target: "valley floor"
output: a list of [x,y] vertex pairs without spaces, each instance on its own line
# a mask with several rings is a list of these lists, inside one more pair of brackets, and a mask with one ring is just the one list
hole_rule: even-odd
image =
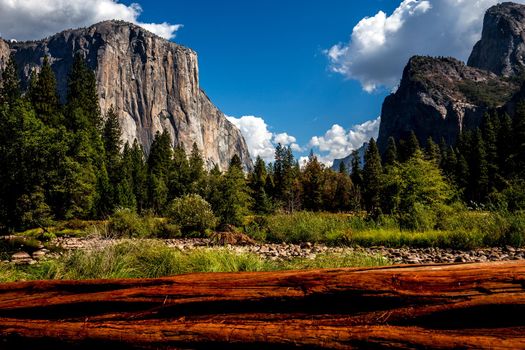
[[[503,247],[496,247],[468,250],[429,247],[425,248],[405,247],[401,248],[377,247],[332,247],[321,244],[305,243],[299,244],[277,243],[258,243],[239,245],[226,244],[218,245],[208,238],[184,238],[163,240],[153,239],[138,239],[134,241],[155,242],[161,242],[172,248],[183,252],[187,252],[199,249],[211,250],[226,249],[234,253],[245,254],[255,254],[264,260],[275,261],[288,261],[296,259],[307,259],[314,260],[320,255],[345,255],[354,253],[382,257],[393,264],[420,264],[443,263],[488,262],[500,261],[525,260],[525,248]],[[73,238],[57,238],[50,243],[67,251],[78,250],[93,250],[128,241],[127,239]]]

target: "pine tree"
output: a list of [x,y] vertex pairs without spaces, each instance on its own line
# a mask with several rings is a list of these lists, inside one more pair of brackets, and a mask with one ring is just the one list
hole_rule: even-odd
[[496,126],[497,122],[496,121],[498,118],[486,113],[483,118],[482,127],[482,135],[484,142],[486,154],[487,167],[488,183],[488,191],[491,192],[496,189],[496,183],[499,171],[498,162],[497,135],[498,131]]
[[222,226],[231,225],[237,226],[242,224],[245,215],[248,214],[248,209],[250,205],[250,197],[248,192],[240,158],[236,155],[234,155],[230,162],[228,170],[221,178],[219,189],[220,189],[220,198],[213,198],[214,202],[211,206],[216,208],[215,214],[220,218],[220,223]]
[[406,152],[407,159],[415,155],[418,150],[420,150],[420,145],[417,137],[414,131],[411,131],[410,135],[407,141],[406,146],[407,154]]
[[397,161],[398,159],[397,148],[395,140],[393,137],[389,137],[388,142],[387,148],[385,152],[384,161],[384,165],[386,166],[390,166],[394,165]]
[[445,169],[446,165],[445,165],[447,161],[450,147],[448,145],[446,142],[444,137],[442,137],[439,145],[441,156],[441,162],[440,164],[441,168]]
[[16,63],[13,55],[11,55],[9,60],[7,64],[2,73],[2,79],[0,87],[0,105],[5,104],[12,107],[14,103],[19,100],[21,96],[20,83]]
[[189,193],[193,193],[191,188],[192,180],[190,171],[190,167],[187,155],[184,147],[181,143],[175,147],[173,154],[173,161],[169,178],[169,199],[172,200],[175,198],[181,197]]
[[102,125],[102,121],[96,85],[96,78],[94,72],[88,68],[84,60],[80,54],[77,54],[68,77],[67,108],[68,112],[67,121],[70,129],[75,130],[81,130],[92,129],[99,130]]
[[[356,192],[349,175],[347,173],[343,173],[339,172],[341,173],[334,174],[336,182],[334,197],[332,201],[333,203],[332,208],[339,212],[345,212],[358,209],[359,205],[360,199]],[[326,208],[327,201],[324,202]]]
[[280,201],[288,212],[292,212],[298,208],[299,200],[300,200],[299,191],[300,183],[297,181],[299,176],[298,165],[294,158],[293,153],[290,147],[284,147],[280,144],[278,144],[275,151],[274,176],[274,186],[275,188],[274,192],[276,199]]
[[253,172],[250,175],[250,187],[252,192],[253,202],[253,211],[258,214],[266,214],[272,211],[270,199],[267,193],[266,194],[267,182],[266,184],[268,178],[266,166],[264,161],[259,155],[256,160]]
[[148,191],[147,187],[148,177],[148,171],[142,147],[136,139],[135,139],[130,151],[130,169],[132,180],[133,193],[135,197],[138,212],[142,212],[146,208]]
[[348,174],[348,170],[346,165],[344,161],[341,161],[339,164],[339,173],[342,174]]
[[441,152],[440,148],[434,141],[430,136],[427,141],[426,152],[426,156],[428,160],[434,162],[438,167],[441,163]]
[[444,152],[445,156],[442,158],[441,167],[443,169],[444,173],[450,181],[457,185],[456,172],[457,174],[457,164],[458,160],[457,159],[456,152],[452,147],[448,147],[448,149]]
[[470,199],[474,200],[477,202],[484,202],[488,193],[489,178],[488,171],[487,154],[486,156],[485,144],[480,129],[478,128],[474,134],[473,143],[473,147],[471,155],[471,163],[469,164],[470,174],[470,186],[468,195]]
[[191,181],[189,191],[192,193],[201,194],[199,195],[204,196],[203,190],[206,175],[204,167],[204,161],[202,157],[201,153],[196,143],[193,143],[191,153],[189,159],[189,178]]
[[370,141],[369,146],[365,154],[365,163],[363,171],[363,196],[366,210],[373,216],[377,215],[380,210],[381,200],[381,178],[383,170],[382,171],[381,158],[375,141],[372,137]]
[[121,145],[122,147],[121,135],[122,133],[118,117],[112,105],[106,114],[102,137],[105,151],[105,166],[107,173],[108,180],[102,179],[101,188],[103,191],[102,199],[105,203],[105,207],[107,211],[111,212],[117,207],[124,206],[119,200],[119,197],[129,202],[128,194],[118,193],[124,191],[122,182],[126,181],[124,175],[123,169],[125,166],[122,162]]
[[173,155],[171,139],[169,133],[165,130],[163,133],[157,132],[152,143],[148,160],[148,189],[149,207],[153,209],[156,213],[161,213],[164,209],[168,201],[169,190],[168,185],[170,171],[172,166]]
[[501,175],[505,178],[510,178],[514,168],[514,159],[513,155],[514,149],[514,142],[512,142],[514,135],[513,136],[512,119],[508,114],[504,114],[500,121],[500,126],[497,137],[498,163],[498,167]]
[[103,139],[105,151],[106,156],[108,161],[108,165],[115,164],[119,162],[121,154],[122,143],[121,138],[122,132],[119,120],[117,115],[112,105],[106,114],[106,116],[103,131]]
[[286,147],[284,152],[283,169],[284,173],[283,184],[283,201],[285,205],[285,210],[290,213],[300,209],[301,199],[301,186],[299,176],[300,178],[300,168],[299,164],[295,159],[292,151],[290,146]]
[[313,211],[318,211],[322,209],[323,205],[322,195],[323,179],[323,168],[321,164],[313,153],[311,150],[308,161],[303,171],[302,182],[303,206],[305,209]]
[[361,158],[357,150],[354,150],[352,153],[351,158],[352,156],[351,165],[352,169],[351,170],[351,179],[354,185],[360,187],[362,187],[363,183],[363,179],[361,162]]
[[128,208],[132,210],[137,210],[137,199],[134,192],[133,167],[133,156],[132,149],[129,145],[129,143],[126,143],[123,150],[121,160],[119,165],[120,175],[118,183],[116,184],[115,193],[115,201],[119,207]]
[[33,76],[28,93],[30,99],[37,115],[44,123],[57,127],[63,123],[63,119],[60,112],[60,103],[57,89],[57,85],[55,75],[52,69],[47,56],[44,56],[43,65],[40,72],[37,76]]
[[274,179],[274,191],[275,199],[282,200],[284,196],[285,169],[284,168],[285,149],[280,143],[276,146],[275,153],[275,161],[273,165]]
[[[68,157],[73,161],[69,164],[74,168],[78,167],[82,169],[82,176],[74,176],[70,181],[76,182],[78,187],[84,189],[84,195],[94,200],[86,201],[79,201],[78,195],[71,193],[70,200],[73,209],[67,212],[74,213],[84,213],[78,215],[92,215],[103,216],[108,214],[109,207],[107,206],[106,199],[111,192],[107,170],[104,143],[102,139],[102,128],[100,110],[98,102],[97,89],[95,75],[85,64],[81,56],[77,55],[68,76],[68,87],[67,102],[65,107],[66,125],[71,133]],[[86,191],[93,191],[89,195]],[[89,183],[79,183],[85,181]],[[90,202],[92,206],[89,209]]]
[[455,175],[456,183],[460,192],[465,192],[469,184],[470,174],[469,165],[464,155],[457,151],[456,156],[457,161],[456,166],[456,170]]
[[514,116],[512,125],[513,135],[513,143],[514,147],[513,152],[514,157],[513,171],[516,176],[521,178],[525,178],[525,101],[520,101],[516,107],[516,111]]

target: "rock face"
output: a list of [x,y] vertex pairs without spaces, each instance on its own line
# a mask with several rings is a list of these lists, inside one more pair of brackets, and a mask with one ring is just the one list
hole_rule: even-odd
[[520,96],[525,96],[525,85],[519,93],[525,66],[525,6],[507,2],[491,7],[485,15],[482,39],[476,44],[466,66],[460,61],[450,58],[439,58],[417,57],[412,58],[405,69],[399,88],[395,93],[387,97],[383,105],[378,143],[381,150],[385,150],[388,138],[392,136],[397,139],[405,138],[412,129],[423,143],[431,136],[438,143],[443,137],[448,144],[454,144],[459,133],[466,128],[473,128],[479,126],[483,114],[490,108],[501,108],[511,112]]
[[[346,168],[349,173],[352,171],[352,165],[353,157],[351,153],[350,155],[344,158],[334,160],[331,169],[335,171],[339,171],[340,169],[340,163],[344,163]],[[362,166],[364,163],[364,156],[368,147],[368,142],[366,142],[357,150],[361,164]]]
[[[168,130],[171,135],[174,145],[181,143],[189,150],[195,141],[204,157],[209,168],[216,164],[222,169],[226,168],[231,157],[235,154],[239,156],[248,170],[252,166],[246,143],[237,128],[225,118],[224,114],[218,110],[200,88],[197,55],[194,51],[163,39],[135,25],[119,21],[106,21],[87,28],[65,31],[40,41],[7,44],[14,55],[19,67],[23,85],[27,85],[32,70],[39,69],[45,55],[49,57],[53,69],[56,74],[60,97],[65,98],[67,87],[67,76],[75,55],[79,53],[84,56],[88,65],[96,72],[101,109],[104,114],[113,104],[119,114],[124,140],[130,142],[137,138],[148,152],[156,131]],[[0,64],[7,45],[4,41],[0,46]]]
[[0,70],[3,69],[9,58],[10,53],[10,49],[8,43],[0,39]]
[[486,12],[481,40],[476,44],[468,61],[468,65],[490,71],[503,76],[507,76],[520,75],[525,67],[525,6],[508,2],[494,6]]
[[412,129],[423,144],[430,136],[438,143],[443,137],[448,144],[453,144],[461,131],[466,128],[472,128],[478,126],[487,108],[503,106],[519,89],[519,84],[487,71],[467,66],[462,62],[452,58],[436,58],[415,56],[411,58],[404,71],[400,86],[396,92],[385,99],[382,109],[381,120],[378,142],[379,148],[384,151],[391,136],[397,139],[407,138]]

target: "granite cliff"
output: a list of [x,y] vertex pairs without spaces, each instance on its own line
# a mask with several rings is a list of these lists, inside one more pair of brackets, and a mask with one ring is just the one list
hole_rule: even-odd
[[454,144],[458,135],[462,130],[479,126],[482,116],[487,110],[495,108],[512,108],[509,103],[515,100],[515,95],[519,93],[523,79],[521,75],[525,62],[525,6],[512,3],[503,3],[490,8],[486,13],[481,40],[475,46],[467,65],[457,59],[449,58],[414,57],[408,63],[404,71],[398,90],[385,99],[382,110],[378,144],[382,151],[386,148],[388,138],[392,136],[397,139],[406,137],[412,129],[422,143],[431,137],[438,143],[443,138],[448,144]]
[[521,74],[525,66],[525,6],[509,2],[506,2],[490,8],[486,13],[484,20],[482,36],[481,40],[476,44],[468,61],[468,65],[474,67],[490,71],[496,74],[507,77],[513,76]]
[[125,141],[132,142],[137,138],[147,152],[157,131],[167,130],[171,135],[174,144],[182,143],[189,152],[193,143],[196,142],[204,157],[209,168],[216,164],[224,170],[234,153],[239,156],[248,170],[252,165],[247,146],[240,132],[210,100],[199,86],[199,75],[197,55],[194,51],[161,38],[136,25],[119,21],[105,21],[86,28],[65,31],[40,41],[22,42],[7,42],[0,40],[0,69],[12,51],[20,71],[23,86],[27,86],[31,72],[41,66],[44,56],[48,56],[57,77],[59,93],[63,99],[66,94],[68,73],[75,55],[80,54],[84,56],[88,65],[96,72],[101,109],[104,114],[113,105],[119,115]]
[[467,66],[461,61],[451,58],[412,57],[404,71],[398,90],[386,98],[383,104],[378,142],[378,146],[383,151],[386,147],[389,136],[398,139],[406,138],[413,129],[420,141],[425,142],[431,136],[436,142],[440,142],[442,138],[449,144],[455,143],[458,134],[466,128],[473,128],[479,125],[484,114],[488,109],[503,106],[519,89],[519,85],[511,80],[505,79],[491,72]]

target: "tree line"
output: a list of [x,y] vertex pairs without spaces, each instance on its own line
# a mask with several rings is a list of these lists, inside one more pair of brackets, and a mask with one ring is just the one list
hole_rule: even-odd
[[8,231],[48,225],[57,220],[106,218],[120,208],[128,208],[138,212],[164,215],[174,200],[189,194],[197,194],[207,201],[222,225],[241,225],[246,214],[266,214],[278,211],[292,212],[298,210],[344,212],[366,211],[370,217],[393,215],[405,228],[418,228],[435,225],[442,214],[454,203],[465,203],[475,206],[498,205],[513,210],[521,209],[525,201],[523,174],[525,163],[525,104],[519,104],[514,117],[494,112],[486,115],[480,128],[463,132],[455,146],[449,146],[443,141],[438,145],[430,138],[423,145],[413,132],[407,140],[390,139],[384,155],[379,152],[375,140],[371,139],[362,165],[358,154],[354,151],[351,170],[342,163],[338,172],[323,165],[312,152],[305,164],[299,164],[289,147],[277,145],[274,160],[268,164],[258,156],[252,171],[245,175],[239,156],[232,157],[227,171],[221,172],[217,166],[208,171],[196,143],[188,155],[181,143],[173,149],[173,141],[167,131],[156,133],[148,155],[136,140],[131,144],[122,144],[118,114],[111,107],[104,117],[99,108],[95,75],[80,55],[76,57],[68,75],[67,94],[64,102],[59,98],[55,76],[46,57],[39,72],[32,74],[28,90],[22,94],[15,61],[11,59],[2,73],[0,94],[0,229]]

